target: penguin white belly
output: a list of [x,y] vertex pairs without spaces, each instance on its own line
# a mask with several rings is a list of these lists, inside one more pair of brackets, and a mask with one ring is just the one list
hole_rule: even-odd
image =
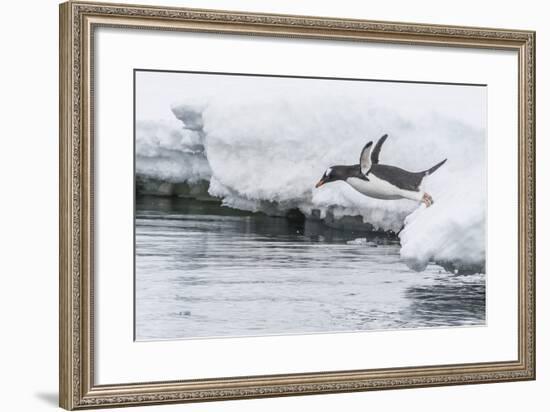
[[421,191],[411,191],[402,189],[384,180],[380,179],[372,174],[368,174],[369,181],[354,177],[348,178],[345,181],[352,187],[359,192],[370,197],[379,199],[392,200],[404,198],[421,202],[423,194]]

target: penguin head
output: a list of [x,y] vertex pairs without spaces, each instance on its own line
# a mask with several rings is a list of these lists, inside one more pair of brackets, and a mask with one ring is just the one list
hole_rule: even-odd
[[317,188],[327,183],[328,183],[340,180],[344,180],[344,177],[340,170],[341,166],[332,166],[327,169],[322,176],[315,186]]

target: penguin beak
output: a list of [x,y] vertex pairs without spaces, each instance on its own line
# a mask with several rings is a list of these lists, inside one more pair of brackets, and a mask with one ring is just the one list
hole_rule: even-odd
[[326,182],[322,179],[320,180],[318,180],[320,181],[316,183],[315,188],[318,188],[324,184]]

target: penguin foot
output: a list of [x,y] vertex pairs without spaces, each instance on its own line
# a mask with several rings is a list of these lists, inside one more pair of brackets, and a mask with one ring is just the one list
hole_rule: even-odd
[[421,201],[428,207],[432,205],[434,203],[433,199],[428,193],[424,193]]

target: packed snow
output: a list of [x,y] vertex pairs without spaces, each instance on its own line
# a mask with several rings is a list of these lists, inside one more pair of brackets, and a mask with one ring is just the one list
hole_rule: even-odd
[[[160,73],[141,73],[137,83],[136,170],[138,177],[175,183],[209,181],[209,194],[220,199],[228,207],[271,214],[282,214],[295,207],[310,217],[315,209],[322,219],[329,210],[335,218],[358,215],[379,230],[399,232],[402,259],[412,268],[422,270],[430,260],[482,265],[485,260],[486,202],[486,133],[485,114],[486,92],[484,87],[370,82],[359,82]],[[333,165],[358,163],[360,151],[367,141],[375,141],[386,132],[389,136],[381,151],[380,162],[413,171],[423,171],[447,157],[447,163],[424,181],[423,188],[436,202],[429,208],[409,200],[379,200],[364,196],[343,182],[334,182],[315,189],[315,184],[327,168]],[[210,80],[217,77],[214,87]]]

